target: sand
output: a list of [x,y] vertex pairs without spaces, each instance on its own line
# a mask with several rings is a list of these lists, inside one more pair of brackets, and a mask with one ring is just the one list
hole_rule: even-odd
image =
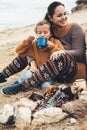
[[[27,38],[30,35],[35,35],[34,33],[34,29],[35,25],[30,25],[32,26],[28,26],[19,28],[13,28],[15,29],[8,28],[4,30],[1,32],[0,33],[0,71],[2,71],[2,69],[12,61],[12,59],[16,57],[18,55],[15,52],[15,48],[18,43],[22,40]],[[70,15],[69,16],[69,21],[74,21],[80,24],[84,30],[87,28],[87,10],[82,10],[84,11],[79,11]],[[67,119],[65,122],[61,122],[60,124],[45,125],[44,127],[37,128],[37,130],[51,130],[51,128],[55,130],[58,130],[58,125],[60,129],[61,130],[62,130],[62,129],[64,125],[68,128],[66,130],[74,128],[74,124],[73,126],[69,126]],[[19,98],[26,95],[27,94],[29,93],[22,93],[9,97],[7,97],[3,95],[0,92],[0,106],[1,106],[6,103],[12,102],[17,98]],[[0,84],[0,87],[7,86],[11,84],[12,82],[16,80],[21,73],[19,73],[17,74],[12,76],[7,80],[9,81],[3,84]],[[0,130],[10,130],[14,128],[6,128],[5,127],[5,126],[0,125]],[[83,125],[83,126],[78,127],[84,128],[85,127],[86,129],[86,126]],[[87,120],[83,122],[85,123],[84,124],[86,125]],[[15,130],[19,130],[15,128],[13,129]],[[29,130],[28,127],[27,130]]]

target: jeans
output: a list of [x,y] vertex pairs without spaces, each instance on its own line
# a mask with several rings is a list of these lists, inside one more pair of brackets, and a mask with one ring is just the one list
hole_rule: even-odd
[[[17,80],[12,84],[21,84],[23,81],[32,77],[32,72],[30,70],[26,70],[18,79],[19,80]],[[49,80],[49,81],[44,82],[40,84],[40,87],[43,89],[47,88],[48,86],[53,84],[54,83],[53,80]]]

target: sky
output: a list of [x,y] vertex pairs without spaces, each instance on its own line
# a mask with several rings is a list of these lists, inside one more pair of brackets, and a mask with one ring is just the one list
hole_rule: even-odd
[[[55,0],[30,0],[32,1],[28,0],[0,0],[0,29],[3,29],[7,27],[15,27],[26,26],[37,23],[40,20],[44,18],[46,11],[47,8],[50,3],[54,1]],[[65,6],[68,12],[70,12],[71,8],[75,7],[76,6],[75,1],[77,0],[58,0],[65,4]]]

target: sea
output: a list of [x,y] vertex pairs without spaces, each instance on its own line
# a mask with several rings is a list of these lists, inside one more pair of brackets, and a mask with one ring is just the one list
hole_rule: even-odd
[[[28,0],[0,0],[0,31],[1,31],[7,28],[12,28],[19,27],[28,26],[34,24],[36,24],[39,20],[43,19],[47,11],[47,8],[50,3],[54,1],[55,0],[30,0],[32,1]],[[64,3],[67,10],[67,12],[71,13],[71,9],[77,5],[75,4],[76,0],[61,0],[59,1],[63,3],[63,5]]]

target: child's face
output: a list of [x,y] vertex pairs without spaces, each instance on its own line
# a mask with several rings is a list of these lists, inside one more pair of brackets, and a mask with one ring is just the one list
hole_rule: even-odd
[[41,25],[37,26],[37,36],[38,38],[42,37],[47,39],[47,40],[51,37],[50,26],[47,24],[43,24],[45,25]]

